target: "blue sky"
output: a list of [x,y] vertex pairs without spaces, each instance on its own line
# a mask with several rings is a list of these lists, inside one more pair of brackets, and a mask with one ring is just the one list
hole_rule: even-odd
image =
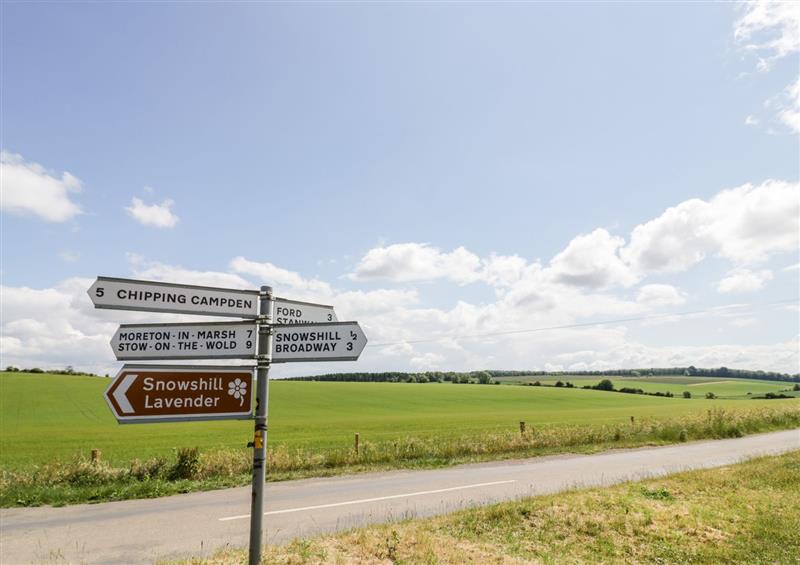
[[[131,318],[90,311],[79,288],[97,274],[252,287],[270,283],[284,296],[335,303],[340,316],[361,319],[375,344],[357,364],[282,368],[285,373],[362,369],[576,368],[662,364],[700,358],[701,362],[798,372],[797,304],[764,305],[798,298],[798,94],[797,10],[778,2],[671,4],[407,4],[7,3],[2,4],[3,294],[3,355],[9,363],[100,368],[115,366],[107,343],[115,324]],[[484,340],[479,343],[458,336],[639,316],[652,316],[732,305],[738,308],[674,319]],[[41,317],[55,308],[58,328],[41,327]],[[427,344],[408,344],[415,338],[438,339]]]

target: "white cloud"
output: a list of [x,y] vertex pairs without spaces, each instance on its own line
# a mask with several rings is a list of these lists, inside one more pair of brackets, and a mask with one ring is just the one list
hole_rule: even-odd
[[417,356],[411,357],[409,363],[415,370],[422,371],[436,370],[440,368],[442,362],[443,362],[447,359],[442,355],[435,353],[428,352]]
[[183,284],[242,289],[255,289],[254,284],[236,274],[212,271],[197,271],[178,266],[169,265],[149,260],[135,254],[128,254],[128,259],[135,278],[143,280],[148,280],[172,282]]
[[717,290],[722,293],[736,293],[753,292],[762,289],[765,283],[773,278],[773,273],[769,270],[763,270],[755,271],[744,268],[739,268],[731,271],[722,279],[718,282]]
[[758,65],[759,70],[765,71],[770,69],[776,60],[795,52],[800,51],[800,11],[796,2],[780,0],[751,0],[743,3],[744,13],[734,24],[734,36],[744,49],[756,53],[760,58]]
[[[800,8],[796,2],[780,0],[753,0],[743,3],[744,13],[736,22],[734,34],[736,39],[746,51],[754,53],[760,58],[756,68],[761,71],[769,71],[776,61],[791,54],[800,52]],[[767,101],[768,106],[778,106],[777,118],[795,133],[800,132],[800,79],[786,88],[782,94]]]
[[[759,348],[724,345],[705,347],[650,347],[637,342],[626,327],[618,325],[564,329],[568,325],[635,316],[684,302],[687,296],[673,285],[644,284],[631,301],[616,288],[628,286],[657,271],[685,269],[709,254],[730,260],[733,269],[719,285],[723,293],[757,288],[772,276],[770,271],[758,270],[751,265],[781,251],[798,251],[798,184],[769,181],[721,192],[709,200],[688,200],[634,229],[629,243],[601,228],[576,237],[548,263],[494,254],[482,258],[461,247],[447,253],[427,244],[409,243],[379,247],[366,253],[349,279],[382,277],[406,285],[436,278],[459,285],[480,280],[494,291],[494,298],[482,303],[467,302],[454,293],[455,305],[436,308],[422,301],[417,288],[342,289],[329,282],[265,262],[235,256],[224,271],[199,271],[128,255],[134,278],[224,287],[254,289],[263,284],[273,285],[277,296],[333,304],[340,319],[358,319],[371,341],[358,363],[276,367],[276,376],[328,371],[442,368],[465,371],[483,367],[536,368],[549,363],[566,368],[597,368],[695,364],[709,364],[791,371],[797,366],[797,343],[785,342]],[[7,363],[46,366],[108,367],[114,362],[107,343],[119,322],[180,321],[182,316],[94,310],[85,292],[92,281],[70,278],[53,289],[3,288],[0,303],[3,309],[2,350]],[[696,318],[680,316],[672,327],[696,323]],[[720,309],[715,315],[741,315],[741,310]]]
[[682,271],[703,260],[713,240],[708,236],[705,219],[708,203],[699,199],[691,199],[669,208],[660,216],[643,224],[636,226],[632,233],[630,243],[621,250],[622,257],[639,272],[671,272]]
[[384,312],[390,312],[400,308],[409,308],[419,303],[419,297],[416,290],[377,289],[372,291],[352,291],[340,292],[330,297],[330,301],[335,302],[336,310],[348,319],[356,318],[360,315],[369,315]]
[[296,292],[301,292],[304,298],[313,299],[321,299],[329,296],[334,292],[328,283],[315,279],[305,279],[298,273],[278,267],[269,262],[255,262],[240,256],[233,259],[230,264],[232,270],[240,274],[253,276],[259,281],[259,285],[268,285],[274,287],[276,294],[282,295],[283,290],[277,290],[281,287],[287,287]]
[[80,254],[74,252],[68,251],[63,251],[58,254],[60,259],[66,262],[71,263],[78,261],[80,257]]
[[51,222],[62,222],[72,218],[81,212],[81,208],[70,199],[70,194],[80,192],[81,188],[81,181],[68,172],[63,172],[60,178],[49,173],[39,164],[25,161],[21,155],[1,151],[0,156],[0,182],[2,186],[2,196],[0,196],[0,209],[17,215],[32,215]]
[[747,184],[734,189],[722,191],[710,201],[711,223],[709,229],[720,255],[736,262],[747,263],[765,260],[770,254],[796,250],[800,242],[800,183],[773,180],[769,180],[759,185]]
[[233,273],[216,271],[198,271],[148,260],[135,254],[127,254],[134,277],[143,280],[167,281],[188,284],[255,290],[263,284],[272,286],[276,295],[285,298],[334,304],[339,319],[354,319],[364,315],[373,315],[377,313],[389,313],[401,307],[411,307],[419,302],[417,291],[412,289],[389,289],[342,291],[319,279],[306,279],[298,273],[281,268],[269,263],[260,263],[238,256],[229,263]]
[[404,357],[409,358],[413,355],[414,351],[413,347],[409,344],[405,342],[400,342],[383,347],[376,351],[381,355],[391,357]]
[[797,372],[800,361],[800,343],[795,339],[768,345],[732,345],[653,347],[633,342],[623,343],[617,347],[605,350],[592,349],[578,354],[566,354],[554,357],[555,361],[570,371],[578,363],[583,362],[587,370],[599,370],[620,367],[661,367],[682,366],[713,367],[726,366],[730,368],[757,369],[768,371]]
[[590,233],[575,237],[564,250],[555,256],[550,263],[550,273],[560,283],[587,288],[606,288],[614,286],[630,286],[637,282],[638,278],[620,258],[617,251],[625,244],[624,238],[612,236],[606,229],[599,228]]
[[[496,288],[508,288],[533,275],[537,276],[543,272],[539,262],[529,263],[523,258],[516,255],[507,256],[492,254],[484,259],[460,246],[449,253],[423,243],[404,243],[370,249],[362,258],[349,278],[356,281],[379,279],[397,282],[429,281],[437,279],[443,279],[462,284],[482,281]],[[637,282],[638,278],[620,258],[616,251],[625,243],[622,238],[613,236],[603,229],[597,229],[590,233],[576,236],[564,250],[553,258],[545,274],[557,283],[586,288],[606,288],[614,286],[628,286]]]
[[140,199],[133,196],[131,206],[125,208],[129,215],[143,225],[164,228],[173,228],[178,222],[180,218],[171,211],[174,201],[168,199],[159,204],[147,205]]
[[742,317],[738,318],[731,319],[730,325],[737,328],[743,328],[752,326],[757,324],[757,319],[750,317]]
[[800,78],[796,82],[788,86],[785,91],[779,104],[780,109],[778,113],[778,118],[795,133],[800,133]]
[[636,299],[638,303],[650,306],[666,306],[679,305],[686,302],[686,298],[685,294],[675,287],[668,284],[649,284],[641,287]]
[[287,298],[330,304],[334,305],[339,320],[365,319],[371,317],[387,315],[403,308],[409,308],[420,302],[416,289],[378,289],[370,291],[355,290],[343,291],[335,288],[330,284],[315,278],[305,278],[299,273],[282,268],[268,262],[256,262],[240,256],[233,259],[230,264],[231,269],[239,274],[251,277],[258,281],[254,288],[263,284],[272,286],[276,295]]
[[759,119],[752,115],[748,115],[745,119],[744,123],[747,125],[751,125],[752,126],[757,125],[760,123]]
[[[492,255],[482,258],[462,247],[447,253],[427,244],[407,243],[374,248],[368,251],[348,278],[356,281],[378,278],[396,282],[448,280],[461,284],[480,281],[492,286],[501,303],[513,303],[517,309],[543,311],[560,308],[568,312],[602,311],[612,304],[630,313],[644,306],[678,304],[686,298],[676,290],[668,296],[666,287],[643,288],[635,304],[598,291],[630,286],[653,273],[684,271],[711,255],[722,257],[740,267],[764,261],[776,253],[796,251],[800,243],[800,184],[783,181],[768,180],[759,185],[748,184],[719,192],[709,200],[691,199],[665,210],[659,217],[634,227],[629,243],[601,228],[575,237],[546,266],[517,256]],[[299,282],[299,275],[277,271],[275,266],[266,265],[263,277],[284,280],[297,289],[314,281]],[[255,273],[252,267],[244,267],[235,262],[234,269]]]
[[[0,306],[3,312],[3,325],[0,334],[0,352],[4,365],[13,365],[25,367],[60,368],[70,365],[90,371],[103,373],[112,371],[113,356],[108,343],[116,325],[101,314],[92,317],[91,304],[85,292],[91,283],[90,279],[67,279],[54,288],[36,289],[24,287],[0,286]],[[117,322],[132,318],[124,313],[115,317]]]
[[539,264],[529,265],[525,259],[516,255],[510,256],[505,256],[493,254],[487,259],[482,260],[483,267],[481,278],[488,284],[494,287],[509,287],[521,280],[530,269],[538,267]]
[[[333,291],[327,301],[335,306],[340,319],[358,319],[371,341],[358,363],[281,366],[275,369],[276,376],[352,370],[417,370],[432,369],[473,370],[477,368],[537,368],[549,363],[567,368],[584,366],[588,368],[632,367],[688,364],[792,371],[797,365],[797,342],[786,342],[767,346],[651,347],[638,343],[626,327],[617,325],[519,333],[490,336],[484,334],[550,327],[587,320],[622,317],[645,310],[646,305],[627,302],[607,294],[582,292],[579,288],[553,283],[539,269],[489,304],[459,302],[449,310],[421,306],[415,290],[381,289],[373,291]],[[86,294],[91,279],[68,279],[54,288],[3,287],[0,291],[4,320],[0,342],[4,363],[27,366],[62,367],[68,364],[88,370],[113,373],[116,365],[108,341],[119,323],[197,320],[196,317],[163,314],[94,310]],[[254,288],[254,283],[230,272],[199,272],[133,258],[135,277],[220,286]],[[534,290],[542,295],[539,299],[529,299]],[[650,290],[651,295],[668,295]],[[434,337],[434,342],[417,343]],[[296,297],[288,290],[286,297]]]
[[749,184],[720,192],[708,201],[692,199],[670,208],[657,218],[638,226],[633,230],[630,243],[620,251],[621,255],[639,273],[682,271],[699,262],[709,253],[715,253],[737,263],[750,263],[764,260],[772,253],[797,250],[800,237],[800,184],[783,181],[769,180],[757,186]]
[[480,257],[460,247],[446,254],[437,248],[424,243],[402,243],[370,249],[362,258],[354,271],[349,277],[353,280],[385,279],[399,282],[426,281],[443,278],[462,284],[473,282],[478,278],[476,272],[481,266]]

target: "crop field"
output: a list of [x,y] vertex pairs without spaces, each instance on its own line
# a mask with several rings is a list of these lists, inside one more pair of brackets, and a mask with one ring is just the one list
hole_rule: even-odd
[[[521,420],[530,428],[570,425],[615,424],[627,422],[632,418],[671,418],[719,407],[734,410],[741,407],[799,405],[797,400],[699,399],[707,388],[721,395],[751,392],[755,394],[789,388],[789,384],[752,381],[707,382],[696,385],[656,383],[640,378],[635,386],[655,390],[692,391],[696,398],[663,398],[588,390],[545,387],[433,384],[356,383],[271,381],[269,445],[322,451],[350,447],[355,432],[360,432],[362,442],[385,442],[408,437],[445,439],[483,433],[516,430]],[[253,435],[250,421],[117,425],[101,395],[111,381],[102,378],[4,372],[0,374],[0,466],[7,469],[19,469],[57,459],[67,460],[78,454],[85,457],[93,447],[102,450],[103,460],[113,464],[125,464],[132,460],[171,454],[175,448],[196,446],[202,449],[243,449]],[[617,386],[634,386],[634,380],[613,379]]]
[[766,393],[771,392],[775,393],[782,392],[790,394],[794,383],[731,378],[727,379],[715,377],[664,376],[642,377],[620,377],[612,376],[606,377],[579,375],[565,375],[558,378],[535,376],[510,377],[499,379],[504,383],[525,383],[539,381],[543,384],[554,385],[559,379],[563,382],[571,382],[577,387],[596,384],[601,380],[606,378],[612,381],[617,389],[624,387],[639,388],[646,392],[670,392],[679,397],[686,390],[694,396],[704,397],[706,393],[711,392],[720,398],[737,399],[744,399],[750,396],[762,396]]

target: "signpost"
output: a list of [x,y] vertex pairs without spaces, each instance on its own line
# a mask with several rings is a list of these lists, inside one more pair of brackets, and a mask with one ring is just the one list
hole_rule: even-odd
[[105,277],[99,277],[87,292],[97,308],[192,314],[246,318],[256,318],[258,314],[258,292],[241,290],[136,280]]
[[111,346],[118,360],[199,359],[241,358],[252,359],[256,356],[257,326],[255,322],[219,322],[214,323],[160,324],[127,324],[121,325],[111,340]]
[[125,364],[105,392],[106,400],[119,423],[167,422],[228,419],[248,419],[252,414],[252,391],[253,371],[251,367],[169,366],[131,365]]
[[357,360],[366,344],[366,337],[357,322],[336,322],[338,323],[279,326],[273,326],[273,340],[272,363],[288,362],[331,361]]
[[256,361],[255,414],[252,407],[253,367],[124,365],[105,393],[105,398],[119,423],[132,423],[254,418],[252,489],[249,564],[260,564],[262,537],[263,501],[266,465],[268,388],[270,363],[357,360],[368,341],[357,322],[339,322],[332,306],[273,297],[272,287],[262,286],[260,290],[241,290],[103,277],[99,277],[87,292],[97,308],[236,317],[250,321],[209,323],[135,324],[121,325],[110,342],[117,360],[149,360],[242,358]]

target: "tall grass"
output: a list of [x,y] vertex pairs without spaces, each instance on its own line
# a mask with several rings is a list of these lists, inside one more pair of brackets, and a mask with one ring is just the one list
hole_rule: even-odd
[[[362,440],[362,448],[358,454],[352,449],[311,452],[301,449],[278,448],[269,451],[268,471],[275,473],[295,471],[430,460],[448,461],[491,456],[513,455],[564,448],[652,443],[673,443],[691,440],[733,438],[768,430],[800,427],[800,406],[782,407],[741,410],[709,409],[706,414],[689,415],[667,420],[637,420],[630,424],[604,425],[553,425],[537,428],[529,428],[522,434],[517,431],[496,432],[450,438],[444,441],[437,438],[418,438],[410,437],[395,441],[376,443]],[[205,461],[210,465],[218,455]]]
[[[741,410],[710,409],[704,414],[687,415],[672,419],[650,420],[640,419],[630,423],[611,425],[551,425],[519,431],[495,432],[442,439],[407,437],[399,440],[374,443],[363,439],[358,453],[352,448],[318,450],[278,446],[268,450],[268,476],[273,479],[330,474],[355,470],[397,467],[444,465],[463,461],[497,459],[563,451],[671,443],[693,440],[731,438],[765,431],[800,427],[800,406],[783,406]],[[251,450],[222,450],[201,452],[195,448],[176,449],[173,458],[154,458],[144,461],[134,460],[126,467],[116,467],[82,458],[36,466],[20,471],[3,471],[0,475],[0,506],[64,503],[154,496],[248,483],[252,467]]]

